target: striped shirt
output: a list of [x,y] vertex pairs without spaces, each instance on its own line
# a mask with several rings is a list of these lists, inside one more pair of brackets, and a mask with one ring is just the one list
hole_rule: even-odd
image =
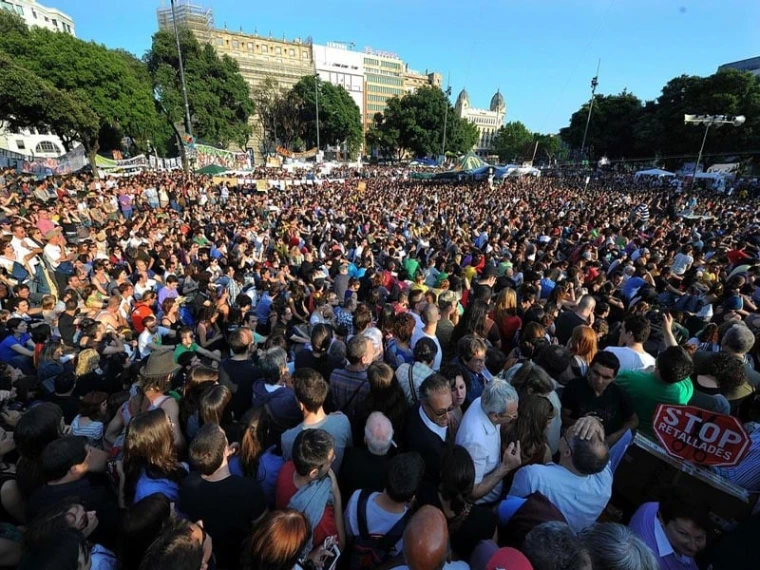
[[731,467],[718,467],[714,468],[715,472],[734,484],[743,488],[751,492],[760,492],[760,423],[749,423],[744,426],[751,440],[749,451],[742,461],[738,465]]
[[648,223],[650,215],[648,206],[644,202],[634,209],[633,214],[634,218],[638,217],[642,221],[645,223]]
[[84,425],[80,425],[81,417],[82,416],[78,415],[72,420],[71,427],[71,434],[77,436],[84,436],[88,438],[88,443],[93,446],[100,448],[102,448],[102,441],[104,433],[104,424],[99,421],[92,421]]

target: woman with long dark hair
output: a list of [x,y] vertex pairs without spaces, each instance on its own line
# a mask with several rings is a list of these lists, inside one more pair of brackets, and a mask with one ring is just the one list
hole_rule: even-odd
[[469,453],[463,446],[455,445],[445,453],[442,463],[441,480],[437,489],[423,486],[417,496],[419,505],[432,505],[443,512],[447,520],[452,552],[459,560],[468,560],[477,544],[482,540],[496,539],[496,517],[491,509],[472,503],[471,496],[475,480],[475,466]]
[[251,411],[244,431],[241,436],[240,453],[229,460],[230,472],[234,475],[252,477],[256,478],[260,484],[265,497],[270,508],[274,508],[276,482],[281,468],[285,462],[278,449],[279,445],[275,444],[266,447],[270,431],[271,419],[262,406]]
[[134,417],[127,428],[124,446],[124,456],[123,463],[125,478],[125,483],[123,500],[125,505],[134,503],[154,493],[161,493],[175,503],[178,499],[179,484],[187,474],[187,470],[177,459],[172,428],[169,418],[163,409],[154,409]]
[[461,338],[467,335],[474,335],[491,344],[489,345],[500,348],[501,344],[501,339],[498,327],[488,316],[489,307],[487,303],[479,299],[475,299],[468,304],[462,316],[452,332],[451,342],[455,345]]
[[530,395],[519,400],[518,419],[507,427],[502,438],[502,446],[505,447],[511,443],[520,442],[520,446],[522,458],[522,465],[528,465],[540,463],[547,463],[551,461],[551,454],[547,442],[546,431],[554,416],[554,411],[551,403],[546,397],[538,395]]

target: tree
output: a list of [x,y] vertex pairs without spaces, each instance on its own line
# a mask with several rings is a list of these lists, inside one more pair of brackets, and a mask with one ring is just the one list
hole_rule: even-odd
[[[254,108],[247,83],[240,74],[237,62],[228,56],[219,57],[212,46],[208,44],[201,45],[189,29],[180,27],[179,33],[193,133],[196,138],[217,146],[226,147],[232,144],[244,149],[252,131],[248,122]],[[167,30],[160,30],[153,36],[151,48],[146,54],[144,59],[153,82],[154,91],[173,124],[185,124],[185,111],[179,69],[179,62],[174,34]]]
[[493,146],[494,151],[499,157],[500,161],[509,161],[516,162],[520,157],[525,158],[528,152],[531,157],[533,151],[531,144],[533,141],[533,135],[521,121],[513,121],[501,126],[494,137]]
[[[460,154],[469,151],[477,142],[479,135],[477,127],[472,123],[458,117],[445,94],[438,87],[423,87],[401,98],[395,97],[386,101],[386,109],[379,121],[377,117],[367,136],[367,143],[384,152],[386,156],[396,155],[400,158],[409,153],[419,157],[439,156],[444,143],[444,128],[446,133],[445,150]],[[385,153],[382,148],[389,149],[392,147],[394,151]]]
[[298,104],[297,110],[302,128],[303,138],[307,147],[317,147],[316,134],[317,94],[318,92],[320,146],[327,144],[338,145],[345,141],[350,155],[355,155],[361,146],[362,136],[361,111],[349,94],[342,86],[336,86],[309,75],[301,78],[290,91],[291,102]]
[[535,161],[539,163],[550,163],[553,161],[557,160],[562,150],[562,142],[559,136],[548,134],[533,133],[533,144],[535,147]]
[[[101,146],[99,136],[108,127],[128,134],[139,146],[144,148],[146,137],[157,120],[152,94],[138,78],[123,56],[98,44],[82,41],[68,34],[58,33],[35,27],[30,30],[14,16],[2,11],[0,15],[0,52],[6,54],[16,66],[28,72],[27,79],[31,82],[44,77],[43,84],[59,104],[58,111],[67,108],[74,114],[72,119],[63,118],[50,124],[50,128],[68,145],[76,139],[83,145],[95,173],[95,156]],[[98,127],[93,131],[91,123],[94,116]]]
[[[594,160],[603,156],[619,158],[635,156],[636,150],[634,134],[637,122],[642,115],[643,107],[641,100],[625,90],[617,95],[597,95],[595,100],[587,137],[585,150],[588,158]],[[560,131],[562,138],[577,150],[581,148],[588,115],[588,102],[572,115],[570,125]]]
[[383,113],[377,112],[373,118],[373,123],[366,135],[366,141],[368,146],[378,150],[380,155],[394,159],[399,160],[403,157],[403,149],[400,142],[400,133],[397,127],[388,123]]

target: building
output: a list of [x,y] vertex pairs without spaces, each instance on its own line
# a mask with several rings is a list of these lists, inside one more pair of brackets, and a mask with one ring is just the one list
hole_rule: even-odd
[[404,94],[410,94],[417,90],[418,88],[427,86],[442,87],[442,75],[436,72],[430,73],[427,72],[423,73],[410,69],[406,64],[403,76],[404,83],[403,81]]
[[488,110],[471,107],[468,93],[464,88],[457,98],[455,109],[458,116],[475,124],[479,130],[480,138],[472,150],[480,156],[486,156],[493,153],[493,141],[497,131],[504,123],[506,116],[506,105],[502,95],[498,89],[491,100]]
[[[211,44],[220,56],[227,55],[237,61],[241,74],[248,84],[252,92],[268,77],[275,79],[283,90],[290,90],[304,75],[313,75],[315,71],[312,53],[312,44],[310,39],[303,41],[299,38],[292,40],[261,36],[256,33],[233,32],[227,29],[219,29],[214,26],[213,14],[211,10],[186,2],[177,4],[175,8],[177,23],[189,28],[200,42]],[[255,160],[261,163],[263,156],[263,133],[258,117],[255,115],[251,117],[252,135],[248,142],[247,147],[254,149]],[[172,29],[173,21],[170,7],[163,7],[158,9],[158,23],[160,29]]]
[[[0,122],[0,149],[23,155],[30,158],[55,158],[65,153],[64,147],[59,137],[50,133],[41,132],[34,128],[17,131],[11,131],[6,128],[4,123]],[[0,8],[16,14],[30,27],[39,27],[70,34],[75,37],[75,28],[73,18],[54,8],[44,6],[33,0],[0,0]]]
[[387,100],[393,97],[400,97],[404,95],[404,74],[406,66],[399,56],[394,53],[376,50],[368,46],[364,51],[365,89],[364,120],[365,130],[371,125],[375,114],[384,112],[387,105]]
[[351,49],[352,45],[338,42],[329,42],[325,45],[312,45],[312,52],[315,69],[321,80],[344,88],[360,109],[362,120],[364,120],[364,55]]
[[54,158],[59,156],[65,154],[65,150],[59,137],[53,134],[45,132],[32,128],[14,132],[5,129],[4,124],[0,121],[0,149],[4,149],[11,152],[20,154],[30,158]]
[[40,27],[55,31],[63,32],[75,35],[74,21],[71,17],[55,8],[47,7],[40,4],[35,0],[0,0],[0,8],[15,13],[21,17],[29,27]]
[[729,69],[735,69],[741,71],[749,72],[756,76],[760,76],[760,56],[720,65],[718,71]]

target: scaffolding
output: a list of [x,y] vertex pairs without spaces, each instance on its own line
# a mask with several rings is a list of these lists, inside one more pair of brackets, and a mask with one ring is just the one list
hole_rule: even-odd
[[[213,40],[214,24],[213,11],[193,3],[189,0],[176,0],[174,9],[176,16],[176,22],[178,26],[190,29],[193,34],[200,42],[211,43]],[[173,29],[173,22],[172,9],[169,0],[162,0],[162,6],[157,9],[158,29]]]

